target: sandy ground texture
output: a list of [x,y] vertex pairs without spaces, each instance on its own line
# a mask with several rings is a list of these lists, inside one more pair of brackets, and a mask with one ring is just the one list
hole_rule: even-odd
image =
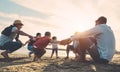
[[72,57],[68,59],[66,59],[63,57],[58,58],[56,59],[55,57],[51,59],[52,58],[44,56],[38,61],[40,62],[32,62],[32,58],[34,57],[29,58],[27,55],[23,54],[13,53],[14,54],[10,54],[11,59],[8,60],[4,59],[0,54],[0,72],[120,72],[120,54],[115,54],[113,59],[110,63],[105,65],[106,64],[97,64],[93,62],[92,62],[90,57],[87,57],[87,58],[89,61],[85,63],[81,62],[78,62],[74,61]]

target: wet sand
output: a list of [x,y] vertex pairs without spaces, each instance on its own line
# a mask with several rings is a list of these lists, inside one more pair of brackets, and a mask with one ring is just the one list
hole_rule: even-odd
[[78,62],[74,61],[74,58],[72,57],[68,59],[66,59],[63,57],[57,58],[57,60],[54,56],[52,59],[48,56],[46,56],[46,55],[42,57],[39,61],[40,62],[32,62],[32,58],[34,57],[29,58],[27,54],[13,53],[14,54],[10,54],[11,59],[8,60],[4,59],[0,54],[0,72],[120,72],[120,54],[115,54],[113,59],[110,63],[105,65],[106,64],[97,64],[90,60],[92,59],[89,57],[87,57],[88,62],[84,63],[82,62]]

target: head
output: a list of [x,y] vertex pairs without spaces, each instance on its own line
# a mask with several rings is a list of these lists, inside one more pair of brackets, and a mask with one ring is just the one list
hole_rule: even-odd
[[20,30],[21,29],[23,25],[21,21],[19,20],[15,20],[13,24],[15,26]]
[[103,16],[99,17],[95,22],[96,22],[96,25],[102,24],[106,24],[107,22],[107,18]]
[[45,36],[47,36],[51,37],[51,33],[49,32],[45,32]]
[[55,36],[52,37],[53,40],[57,40],[57,37]]
[[41,33],[36,33],[36,37],[41,37]]

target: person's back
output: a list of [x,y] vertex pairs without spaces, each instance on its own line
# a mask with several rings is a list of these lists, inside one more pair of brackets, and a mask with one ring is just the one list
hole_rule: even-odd
[[12,41],[15,37],[17,33],[13,32],[18,29],[14,26],[13,28],[12,26],[12,30],[10,36],[7,36],[3,34],[1,34],[0,39],[0,46],[2,46],[7,42]]
[[100,54],[100,58],[101,56],[102,58],[111,60],[112,56],[113,57],[115,49],[115,38],[113,32],[110,27],[105,24],[100,24],[102,25],[98,25],[98,28],[100,28],[101,33],[95,37],[97,37],[97,44],[98,50]]
[[42,37],[37,40],[33,45],[34,46],[35,46],[40,49],[44,49],[48,44],[50,42],[50,38],[46,36],[44,37]]

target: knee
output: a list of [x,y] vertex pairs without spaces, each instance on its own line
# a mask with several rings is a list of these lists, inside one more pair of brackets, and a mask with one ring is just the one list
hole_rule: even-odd
[[44,55],[46,52],[46,50],[44,50],[43,53]]
[[22,43],[18,42],[16,42],[16,46],[19,48],[21,48],[22,47]]

